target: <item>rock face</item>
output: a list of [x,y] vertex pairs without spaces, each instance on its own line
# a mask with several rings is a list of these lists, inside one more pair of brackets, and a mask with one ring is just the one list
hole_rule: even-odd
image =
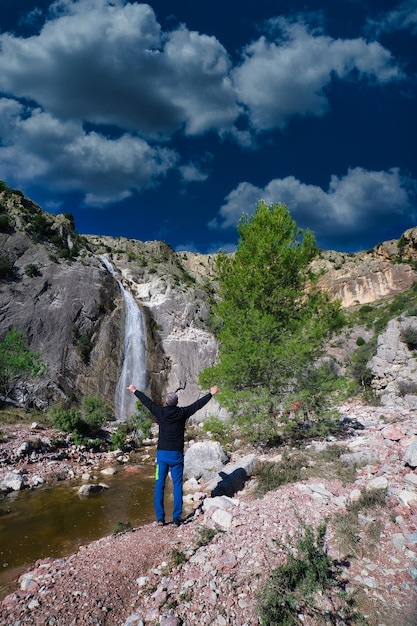
[[[217,356],[217,343],[205,324],[215,292],[213,285],[215,260],[213,256],[177,254],[167,245],[161,242],[142,243],[125,239],[81,237],[75,232],[71,216],[51,216],[17,192],[7,189],[0,192],[0,261],[0,340],[12,328],[22,331],[27,339],[29,350],[38,351],[48,367],[45,376],[25,383],[14,398],[18,403],[43,409],[60,400],[78,401],[85,395],[99,395],[112,404],[124,357],[125,316],[124,303],[117,279],[134,295],[147,317],[149,390],[156,401],[162,401],[168,389],[180,390],[180,404],[188,404],[202,394],[197,380],[199,371],[214,363]],[[116,277],[111,275],[100,258],[103,253],[112,263],[117,273]],[[210,408],[200,412],[200,418],[213,410],[213,400]]]
[[[104,254],[118,271],[123,284],[133,295],[146,314],[148,331],[148,360],[149,390],[156,402],[162,402],[167,390],[179,391],[179,403],[185,405],[194,401],[202,393],[198,383],[198,373],[216,362],[218,351],[217,342],[207,327],[211,302],[215,295],[215,255],[202,255],[186,253],[175,253],[168,245],[161,242],[141,242],[130,240],[116,240],[110,237],[91,237],[87,238],[98,254]],[[222,413],[218,404],[213,400],[199,412],[195,419],[203,419],[205,415]]]
[[382,405],[393,406],[400,404],[417,408],[417,361],[414,349],[414,338],[417,338],[417,317],[404,317],[390,320],[384,333],[379,336],[378,341],[377,352],[370,362],[370,366],[373,376],[373,387],[378,392]]
[[2,192],[0,196],[0,204],[10,218],[7,230],[0,233],[1,255],[11,270],[0,281],[0,334],[1,338],[13,327],[23,332],[31,350],[40,351],[41,359],[48,364],[46,375],[26,386],[20,399],[32,400],[38,408],[46,408],[51,402],[88,393],[92,395],[98,393],[112,401],[113,387],[121,362],[120,339],[123,333],[118,286],[71,227],[69,220],[49,217],[36,205],[20,197]]
[[[325,272],[319,280],[319,286],[330,294],[332,298],[340,300],[343,308],[374,302],[383,298],[397,294],[410,288],[417,279],[417,273],[410,264],[404,263],[393,264],[392,260],[400,258],[398,254],[398,246],[388,242],[383,248],[382,244],[373,252],[363,252],[351,255],[327,251],[322,253],[318,259],[313,261],[312,268],[316,273]],[[417,234],[417,228],[407,232]],[[407,259],[414,260],[411,251]],[[392,256],[388,256],[390,251]]]

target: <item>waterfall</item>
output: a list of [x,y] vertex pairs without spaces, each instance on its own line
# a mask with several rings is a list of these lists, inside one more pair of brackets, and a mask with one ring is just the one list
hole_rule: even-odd
[[146,325],[144,315],[131,293],[125,289],[120,280],[116,277],[114,268],[105,256],[99,256],[107,269],[116,279],[124,299],[125,307],[125,327],[124,356],[121,374],[116,387],[115,396],[116,419],[124,420],[135,413],[137,399],[127,388],[131,383],[141,390],[146,389],[147,381]]

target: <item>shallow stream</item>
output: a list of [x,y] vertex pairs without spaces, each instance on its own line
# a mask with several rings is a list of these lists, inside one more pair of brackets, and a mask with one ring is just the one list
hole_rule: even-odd
[[[0,599],[9,593],[10,584],[37,560],[48,557],[57,558],[76,552],[80,545],[84,545],[114,532],[120,523],[130,523],[133,528],[152,522],[154,518],[153,499],[154,467],[139,467],[133,474],[122,467],[116,475],[103,477],[99,480],[110,488],[87,498],[79,496],[77,492],[80,485],[80,481],[38,488],[38,489],[12,493],[0,500]],[[167,481],[167,515],[172,511],[170,481]]]

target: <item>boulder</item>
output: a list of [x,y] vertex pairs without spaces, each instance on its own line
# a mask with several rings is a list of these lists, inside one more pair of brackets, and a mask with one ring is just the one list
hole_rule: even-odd
[[380,477],[376,477],[369,482],[366,487],[366,491],[368,492],[378,490],[384,490],[388,488],[388,481],[386,477],[384,476],[378,476]]
[[7,472],[1,484],[1,489],[7,491],[19,491],[23,489],[26,485],[26,481],[25,477],[15,472]]
[[216,476],[227,462],[229,458],[219,443],[211,441],[205,441],[192,444],[185,452],[184,463],[184,475],[186,479],[194,478],[199,479],[208,480]]
[[406,450],[404,458],[404,463],[409,466],[413,468],[417,468],[417,440],[411,444]]
[[108,488],[106,485],[99,483],[101,484],[86,484],[81,486],[78,490],[78,495],[84,497],[88,497],[95,494],[100,492]]

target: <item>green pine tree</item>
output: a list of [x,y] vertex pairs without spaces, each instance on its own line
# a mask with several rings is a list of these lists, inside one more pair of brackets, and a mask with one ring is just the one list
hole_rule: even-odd
[[218,364],[202,373],[201,382],[206,385],[215,380],[223,389],[222,399],[233,411],[244,405],[247,413],[249,403],[256,412],[270,413],[272,407],[284,393],[301,391],[305,386],[314,362],[322,351],[324,340],[343,323],[339,303],[330,302],[326,294],[315,287],[315,279],[309,271],[311,261],[318,252],[314,236],[309,230],[304,231],[298,228],[284,204],[267,205],[260,201],[253,216],[243,215],[237,230],[240,236],[236,252],[232,255],[221,254],[218,259],[219,287],[220,300],[212,312],[217,322],[220,351]]

